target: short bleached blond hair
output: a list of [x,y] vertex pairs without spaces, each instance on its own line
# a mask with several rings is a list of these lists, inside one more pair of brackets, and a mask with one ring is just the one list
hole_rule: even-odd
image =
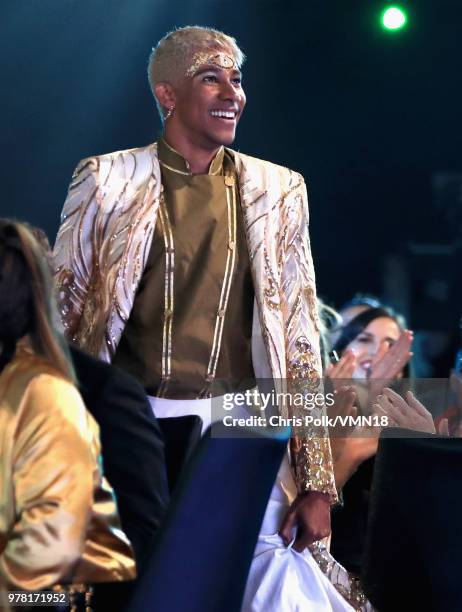
[[194,54],[205,49],[210,49],[228,53],[233,57],[237,67],[240,69],[245,60],[245,55],[238,46],[234,38],[216,29],[198,26],[186,26],[172,31],[165,35],[152,50],[149,58],[148,69],[148,79],[161,117],[163,120],[163,109],[156,97],[155,86],[159,83],[167,83],[174,86],[185,76],[191,64]]

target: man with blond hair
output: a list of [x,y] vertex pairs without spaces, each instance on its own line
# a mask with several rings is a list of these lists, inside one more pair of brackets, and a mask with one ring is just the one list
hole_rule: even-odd
[[[307,194],[302,176],[292,171],[230,150],[246,101],[240,75],[244,56],[233,38],[211,28],[185,27],[167,34],[153,50],[149,62],[149,80],[163,123],[163,136],[152,145],[83,160],[76,169],[64,207],[54,255],[63,319],[68,334],[80,347],[129,371],[143,383],[157,417],[199,414],[206,425],[210,423],[210,400],[217,380],[236,381],[235,389],[244,382],[266,377],[300,386],[313,382],[321,376],[314,272],[309,244]],[[322,596],[307,597],[300,591],[299,603],[317,601],[317,610],[331,610],[332,599],[350,609],[323,575],[313,577],[312,557],[306,548],[330,533],[330,505],[336,498],[328,438],[313,429],[291,438],[289,459],[281,467],[264,524],[273,531],[261,534],[257,548],[259,566],[251,570],[245,606],[270,610],[260,575],[269,575],[275,551],[286,553],[289,565],[303,558],[306,580],[326,589]],[[305,552],[297,557],[289,545],[296,527],[295,550]],[[281,587],[281,606],[287,595]],[[278,520],[276,528],[268,526]]]

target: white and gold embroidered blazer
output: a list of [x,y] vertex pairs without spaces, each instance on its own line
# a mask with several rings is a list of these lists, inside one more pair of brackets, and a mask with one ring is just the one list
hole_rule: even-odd
[[[64,207],[54,253],[61,312],[67,335],[86,351],[106,361],[111,361],[133,305],[136,291],[148,257],[163,189],[156,143],[148,146],[85,159],[76,168]],[[252,357],[256,377],[286,381],[319,378],[321,374],[315,280],[308,233],[308,208],[306,188],[301,175],[282,167],[232,151],[238,179],[241,203],[255,293]],[[293,466],[297,483],[301,490],[323,490],[335,497],[329,444],[326,438],[305,435],[292,441]]]

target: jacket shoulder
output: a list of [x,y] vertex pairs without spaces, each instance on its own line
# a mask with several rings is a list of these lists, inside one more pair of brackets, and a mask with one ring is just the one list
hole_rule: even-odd
[[303,176],[298,172],[281,165],[279,165],[269,161],[254,157],[235,151],[231,151],[237,164],[242,164],[245,168],[250,170],[254,169],[269,175],[278,175],[282,177],[289,178],[297,177],[304,182]]
[[124,168],[127,166],[135,168],[138,165],[149,160],[157,159],[157,143],[152,143],[146,146],[122,150],[99,155],[95,155],[84,158],[79,162],[74,173],[73,178],[80,174],[85,170],[89,172],[102,171],[108,171],[112,170],[118,166]]
[[74,396],[76,392],[74,385],[68,380],[46,360],[28,351],[19,351],[15,357],[5,368],[0,378],[0,386],[3,390],[2,399],[2,405],[9,406],[9,410],[14,413],[19,409],[22,403],[22,398],[31,390],[38,406],[43,408],[44,412],[50,409],[50,401],[43,401],[44,398],[53,398]]

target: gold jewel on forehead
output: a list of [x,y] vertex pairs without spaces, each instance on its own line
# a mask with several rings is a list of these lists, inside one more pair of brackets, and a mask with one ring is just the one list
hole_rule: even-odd
[[192,62],[186,73],[186,76],[190,77],[194,76],[203,65],[211,64],[219,67],[223,69],[236,69],[237,67],[234,58],[223,52],[216,53],[204,52],[197,52],[193,57]]

